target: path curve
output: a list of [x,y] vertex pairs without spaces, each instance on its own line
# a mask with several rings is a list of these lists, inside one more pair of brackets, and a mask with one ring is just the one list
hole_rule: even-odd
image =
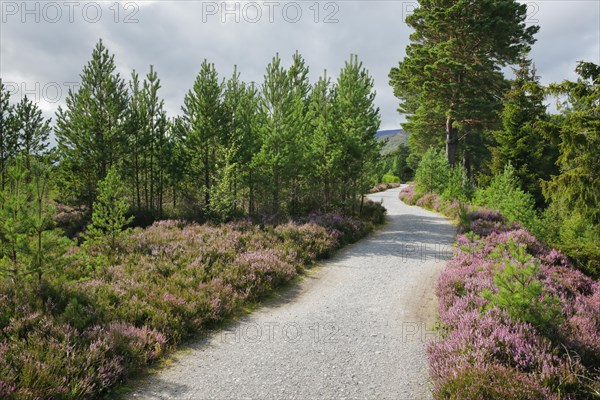
[[436,317],[435,281],[450,255],[454,228],[445,218],[417,207],[408,206],[398,200],[399,188],[368,196],[375,201],[382,201],[388,212],[388,223],[373,235],[344,249],[310,273],[308,277],[278,298],[268,302],[257,311],[194,344],[167,368],[146,379],[128,397],[135,399],[302,399],[426,399],[431,397],[424,346],[426,341],[434,337],[431,330]]

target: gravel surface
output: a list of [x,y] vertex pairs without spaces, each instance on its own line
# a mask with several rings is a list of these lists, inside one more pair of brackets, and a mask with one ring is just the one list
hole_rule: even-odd
[[253,313],[192,345],[174,361],[172,365],[147,378],[128,397],[137,399],[422,399],[431,398],[424,346],[426,341],[436,338],[432,329],[436,319],[435,281],[450,255],[454,229],[445,218],[417,207],[408,206],[398,200],[399,188],[368,196],[375,201],[382,201],[388,212],[388,223],[373,235],[340,251],[335,257],[312,270],[307,278],[276,299],[270,301]]

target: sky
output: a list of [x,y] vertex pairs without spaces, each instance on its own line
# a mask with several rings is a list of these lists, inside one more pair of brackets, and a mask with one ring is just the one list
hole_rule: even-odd
[[[235,64],[244,81],[261,83],[268,64],[278,52],[286,67],[291,64],[292,53],[298,50],[310,68],[310,78],[314,81],[326,71],[334,80],[351,54],[357,54],[374,79],[377,105],[381,114],[381,129],[397,129],[405,118],[397,112],[398,103],[388,82],[389,71],[404,57],[411,30],[404,22],[405,16],[418,5],[417,1],[390,0],[382,1],[317,1],[313,0],[281,1],[198,1],[191,0],[131,1],[14,1],[0,0],[0,76],[16,102],[25,95],[36,100],[46,116],[53,117],[59,105],[63,106],[69,88],[77,88],[82,69],[91,57],[92,49],[100,38],[114,55],[118,72],[128,80],[133,69],[144,76],[152,64],[162,82],[161,92],[169,116],[179,115],[185,94],[190,89],[204,59],[215,64],[222,77],[230,78]],[[576,78],[574,71],[577,61],[589,61],[600,64],[600,0],[539,0],[528,2],[528,23],[542,26],[531,54],[543,84]]]

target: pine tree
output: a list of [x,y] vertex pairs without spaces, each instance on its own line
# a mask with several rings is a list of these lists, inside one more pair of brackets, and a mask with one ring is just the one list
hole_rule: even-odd
[[191,172],[192,158],[192,154],[188,149],[187,142],[189,127],[182,115],[169,120],[169,132],[166,152],[167,154],[166,175],[172,203],[171,204],[173,210],[177,210],[178,206],[182,205],[182,199],[196,189],[195,187],[191,190],[187,190],[186,186],[191,179],[187,175]]
[[100,181],[98,185],[98,195],[94,205],[92,216],[92,222],[87,228],[85,235],[87,240],[107,248],[110,255],[115,254],[118,244],[118,240],[123,236],[125,227],[134,219],[126,216],[129,207],[125,198],[126,189],[115,166],[108,170],[106,178]]
[[517,222],[530,229],[534,227],[536,215],[534,207],[534,200],[532,196],[520,188],[520,183],[515,171],[510,162],[505,167],[502,173],[494,176],[488,186],[483,188],[479,188],[475,193],[474,204],[487,207],[498,210],[506,217],[509,222]]
[[188,173],[195,186],[200,188],[200,193],[204,195],[204,210],[210,212],[210,195],[216,169],[216,156],[226,128],[226,111],[223,101],[224,84],[219,79],[215,66],[204,60],[193,87],[186,95],[184,100],[182,126],[184,132],[186,149],[191,159],[191,163]]
[[539,79],[529,60],[523,58],[518,69],[514,69],[515,77],[511,89],[505,96],[504,106],[501,116],[503,129],[493,132],[496,144],[492,149],[493,158],[490,171],[495,174],[502,173],[506,164],[510,162],[515,169],[515,173],[521,183],[522,189],[534,195],[539,205],[543,199],[539,180],[549,178],[551,173],[555,173],[556,149],[544,138],[543,129],[549,124],[544,103],[545,92],[539,83]]
[[600,66],[589,62],[580,62],[575,70],[579,76],[577,82],[567,81],[550,86],[550,92],[556,95],[567,97],[560,105],[562,111],[559,148],[560,154],[557,163],[560,169],[560,174],[554,176],[544,184],[544,194],[547,199],[563,204],[568,212],[579,214],[585,219],[595,224],[600,224],[600,159],[597,154],[600,147]]
[[284,214],[291,210],[282,207],[288,206],[295,201],[294,195],[289,195],[289,186],[300,178],[302,170],[300,154],[303,150],[299,136],[305,110],[305,105],[302,98],[304,91],[303,67],[297,64],[294,73],[287,72],[282,66],[280,58],[277,54],[268,66],[263,83],[261,111],[265,118],[261,131],[261,149],[252,161],[261,169],[262,186],[267,189],[268,202],[270,206],[267,210],[274,215]]
[[230,169],[230,187],[233,212],[244,211],[239,209],[246,199],[248,212],[253,215],[254,211],[256,169],[251,160],[260,147],[259,136],[259,100],[258,93],[255,87],[240,81],[239,74],[235,67],[233,75],[228,81],[224,93],[224,105],[226,109],[227,121],[227,132],[224,136],[224,145],[228,152],[221,152],[225,162],[226,167]]
[[14,108],[10,103],[10,92],[5,88],[0,77],[0,191],[5,188],[8,177],[8,168],[12,159],[16,158],[17,138],[14,127],[15,120],[14,113]]
[[243,185],[247,192],[248,213],[254,216],[256,208],[256,199],[258,176],[259,172],[256,165],[253,161],[254,156],[259,152],[262,144],[261,139],[260,130],[265,118],[265,114],[261,112],[260,106],[261,102],[260,94],[254,84],[246,85],[238,105],[237,122],[236,127],[239,132],[238,139],[239,146],[236,161],[239,170],[242,174]]
[[137,73],[133,72],[130,84],[131,98],[126,124],[128,147],[131,151],[126,158],[126,163],[132,183],[133,193],[132,197],[138,211],[148,213],[152,216],[156,214],[162,214],[163,199],[167,164],[168,137],[167,139],[168,122],[164,108],[164,101],[157,96],[160,88],[160,81],[154,69],[151,65],[150,70],[141,86]]
[[44,272],[50,270],[55,270],[60,267],[64,259],[63,255],[71,243],[59,230],[54,230],[53,221],[54,210],[50,193],[50,166],[34,159],[30,160],[30,166],[26,169],[24,158],[19,158],[9,170],[5,189],[0,192],[0,275],[8,275],[15,281],[35,274],[40,281]]
[[418,193],[422,194],[431,193],[436,193],[440,195],[443,193],[450,177],[451,169],[442,152],[432,147],[423,155],[415,174],[416,188]]
[[30,179],[29,187],[30,203],[29,210],[32,235],[30,241],[31,258],[29,262],[29,273],[37,274],[39,282],[42,278],[42,274],[49,270],[56,270],[61,267],[64,262],[64,254],[71,245],[71,241],[65,237],[60,229],[54,229],[54,218],[55,210],[51,196],[51,167],[46,163],[35,159],[30,161],[29,169]]
[[496,114],[500,108],[500,98],[507,85],[499,67],[517,62],[520,54],[528,49],[534,41],[533,35],[540,29],[536,26],[525,27],[527,5],[513,0],[499,1],[441,0],[420,1],[420,6],[405,20],[415,31],[411,36],[411,44],[407,47],[405,59],[390,72],[390,83],[394,88],[395,95],[401,100],[400,111],[412,115],[405,129],[417,132],[421,135],[438,135],[440,125],[445,127],[445,140],[447,157],[450,164],[454,166],[459,150],[459,137],[465,137],[464,126],[488,126],[494,123]]
[[128,156],[125,160],[125,164],[126,168],[129,172],[129,177],[132,182],[131,188],[133,192],[131,197],[135,208],[139,213],[146,205],[142,206],[143,181],[143,167],[142,163],[147,133],[145,106],[143,102],[143,91],[140,86],[139,75],[133,70],[130,82],[129,81],[130,97],[129,107],[127,111],[127,118],[125,124],[125,130],[127,137],[127,143],[130,151]]
[[343,155],[341,146],[343,142],[340,131],[335,125],[335,109],[336,87],[327,76],[326,71],[324,76],[320,78],[313,87],[309,97],[308,118],[311,128],[309,159],[312,163],[311,185],[313,198],[315,202],[314,206],[327,210],[331,209],[335,204],[340,202],[339,195],[342,183],[340,177]]
[[57,126],[55,130],[61,159],[63,193],[68,193],[78,202],[85,202],[91,207],[96,197],[97,182],[104,179],[109,169],[122,161],[125,151],[125,143],[124,124],[128,99],[126,86],[124,81],[116,71],[114,59],[100,39],[92,53],[92,58],[84,68],[81,77],[82,82],[77,91],[70,90],[66,100],[66,109],[59,108],[57,115]]
[[352,55],[338,77],[335,108],[337,129],[340,129],[343,136],[343,141],[341,147],[343,156],[340,174],[347,188],[345,198],[349,200],[352,211],[356,210],[356,200],[360,194],[362,205],[362,194],[366,192],[370,183],[368,179],[370,173],[369,168],[374,165],[374,161],[378,159],[380,146],[374,138],[380,124],[379,109],[374,105],[375,95],[373,80],[356,55]]
[[167,133],[168,127],[168,122],[164,106],[164,100],[160,99],[158,95],[158,91],[161,87],[160,80],[152,65],[144,83],[144,92],[146,97],[147,111],[149,126],[149,165],[148,176],[149,186],[148,190],[149,194],[149,198],[148,205],[152,214],[157,213],[161,216],[165,179],[166,159],[168,143]]
[[21,162],[16,164],[7,171],[7,178],[4,189],[0,193],[0,273],[11,277],[15,281],[22,275],[26,265],[25,257],[29,252],[29,238],[31,234],[31,222],[29,217],[28,208],[30,200],[27,191],[27,186],[26,181],[27,173]]
[[25,167],[30,170],[33,156],[39,158],[48,154],[50,127],[50,119],[44,119],[41,111],[38,106],[25,96],[16,106],[14,111],[15,115],[14,131],[17,137],[17,153],[23,157],[25,161]]
[[393,175],[397,176],[403,181],[407,181],[411,179],[413,171],[412,170],[408,163],[408,159],[410,154],[409,146],[401,142],[391,155],[392,155],[394,161],[392,167],[392,171]]
[[301,55],[296,51],[292,57],[292,64],[288,71],[292,94],[292,107],[291,112],[288,116],[289,120],[289,129],[294,132],[293,138],[295,141],[289,145],[296,149],[289,153],[288,164],[289,162],[289,181],[287,185],[289,192],[288,209],[296,213],[301,213],[306,202],[312,199],[314,196],[308,185],[308,176],[310,172],[309,164],[313,161],[307,157],[309,147],[310,127],[308,120],[308,116],[309,94],[311,90],[311,85],[308,77],[309,69]]

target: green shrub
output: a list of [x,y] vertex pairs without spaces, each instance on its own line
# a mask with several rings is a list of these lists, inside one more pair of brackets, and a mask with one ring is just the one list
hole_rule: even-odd
[[92,216],[92,222],[88,227],[85,235],[87,240],[92,244],[98,244],[103,249],[107,251],[109,255],[113,255],[116,251],[118,242],[125,234],[124,228],[132,221],[133,217],[125,217],[128,207],[125,197],[126,189],[114,167],[108,171],[106,178],[98,183],[98,197],[94,204]]
[[[490,302],[486,305],[486,309],[496,307],[507,312],[514,321],[521,320],[529,323],[541,331],[551,336],[562,321],[560,302],[556,296],[542,293],[546,292],[542,283],[538,278],[540,274],[540,270],[538,261],[533,262],[533,257],[527,254],[525,245],[517,245],[512,240],[505,246],[501,243],[491,256],[504,263],[504,268],[495,274],[494,283],[498,289],[497,293],[487,290],[482,293],[483,297]],[[506,258],[504,251],[506,246],[511,258]]]
[[539,221],[532,229],[536,236],[560,250],[570,258],[576,268],[595,279],[600,277],[600,235],[600,224],[595,224],[580,213],[570,209],[568,205],[555,201],[543,212]]
[[376,202],[370,201],[365,201],[362,207],[360,218],[372,224],[377,225],[385,223],[386,208],[381,204]]
[[416,188],[417,192],[421,194],[428,193],[435,193],[439,194],[443,193],[447,186],[450,177],[451,169],[443,152],[430,148],[424,155],[420,162],[415,174]]
[[472,217],[469,211],[469,207],[463,202],[459,202],[457,211],[456,212],[460,232],[470,233]]
[[451,201],[455,199],[464,202],[469,201],[473,194],[473,189],[471,184],[466,175],[465,169],[460,166],[456,166],[451,168],[448,175],[448,179],[444,191],[440,193],[445,200]]
[[534,226],[536,222],[536,214],[534,210],[534,206],[535,202],[533,196],[520,189],[518,181],[515,175],[515,171],[510,162],[505,168],[502,174],[495,176],[487,187],[478,189],[475,194],[474,202],[476,205],[488,207],[500,211],[505,218],[510,222],[518,222],[528,228]]
[[38,162],[32,162],[30,169],[26,169],[24,163],[19,160],[8,172],[8,177],[5,188],[0,191],[0,277],[8,276],[15,282],[34,275],[41,281],[43,273],[61,270],[65,261],[63,255],[71,244],[70,240],[64,237],[61,231],[53,229],[53,217],[55,212],[51,196],[50,179],[50,168]]
[[400,178],[396,176],[389,173],[382,176],[382,183],[401,183],[401,182]]

